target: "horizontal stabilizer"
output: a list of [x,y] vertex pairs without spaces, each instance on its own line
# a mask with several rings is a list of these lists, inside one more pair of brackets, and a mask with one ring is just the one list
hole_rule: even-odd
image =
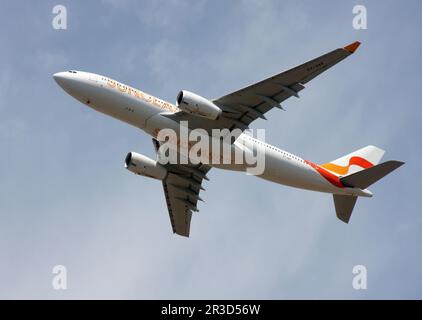
[[399,167],[405,163],[400,161],[391,160],[374,166],[364,170],[357,172],[345,177],[341,178],[340,180],[344,186],[349,187],[353,187],[363,189],[365,189],[391,172]]
[[357,196],[341,195],[334,194],[333,196],[334,200],[335,208],[337,217],[344,222],[347,223],[349,222],[353,209],[357,200]]

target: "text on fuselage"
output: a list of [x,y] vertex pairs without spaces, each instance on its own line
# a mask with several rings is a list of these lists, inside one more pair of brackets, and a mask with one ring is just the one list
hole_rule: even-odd
[[146,102],[150,103],[159,108],[167,111],[174,112],[178,112],[179,110],[177,107],[169,103],[150,95],[145,93],[141,91],[122,84],[116,81],[109,79],[107,79],[107,86],[111,88],[114,88],[123,93],[126,93]]

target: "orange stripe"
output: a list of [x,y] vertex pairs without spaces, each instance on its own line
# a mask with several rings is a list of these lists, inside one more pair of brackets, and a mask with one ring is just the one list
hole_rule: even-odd
[[344,188],[344,186],[340,180],[341,179],[337,176],[329,172],[323,168],[309,161],[305,160],[305,164],[306,163],[312,167],[322,176],[329,182],[335,186],[340,188]]
[[365,169],[372,167],[373,165],[372,163],[361,157],[355,156],[354,156],[349,159],[349,164],[346,166],[342,166],[331,163],[324,164],[319,166],[336,173],[340,175],[344,175],[347,174],[351,165],[356,165],[361,167]]

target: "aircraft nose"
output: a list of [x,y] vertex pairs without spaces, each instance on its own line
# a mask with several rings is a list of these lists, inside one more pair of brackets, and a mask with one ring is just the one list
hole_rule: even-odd
[[66,72],[57,72],[59,73],[55,73],[53,76],[54,79],[59,86],[63,87],[68,79],[68,76]]

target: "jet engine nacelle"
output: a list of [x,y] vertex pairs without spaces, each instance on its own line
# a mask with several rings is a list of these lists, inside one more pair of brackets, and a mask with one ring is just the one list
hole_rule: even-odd
[[210,119],[214,120],[218,119],[222,112],[222,110],[216,105],[207,99],[196,94],[185,90],[179,92],[177,99],[177,107],[183,111],[187,113],[193,114],[193,115]]
[[136,174],[145,176],[160,180],[164,180],[167,175],[167,171],[164,166],[163,166],[156,161],[149,158],[143,155],[133,152],[127,154],[125,161],[125,168],[132,172]]

